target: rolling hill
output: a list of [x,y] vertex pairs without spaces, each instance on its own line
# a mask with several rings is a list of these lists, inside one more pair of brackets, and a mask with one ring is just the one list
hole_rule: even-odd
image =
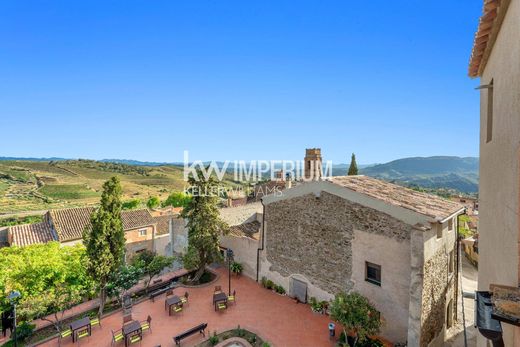
[[400,159],[383,164],[376,165],[360,169],[360,173],[371,177],[380,178],[385,180],[410,186],[417,186],[432,189],[449,189],[458,191],[464,193],[474,193],[478,192],[479,167],[479,159],[474,157],[435,156],[433,157],[416,157]]
[[[60,208],[91,205],[98,203],[101,195],[102,184],[109,178],[116,175],[120,178],[123,190],[123,200],[138,199],[144,203],[151,196],[158,196],[162,201],[173,191],[182,191],[186,184],[183,179],[183,167],[169,165],[155,166],[143,166],[104,161],[59,159],[51,161],[39,160],[0,160],[0,215],[4,214]],[[238,185],[227,175],[224,184],[228,186]]]

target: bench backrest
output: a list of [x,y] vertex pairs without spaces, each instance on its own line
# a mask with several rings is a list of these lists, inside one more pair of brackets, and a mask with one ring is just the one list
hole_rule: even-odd
[[207,327],[207,323],[203,323],[188,330],[176,336],[175,335],[175,340],[177,341],[182,339],[193,334],[202,330],[205,330]]

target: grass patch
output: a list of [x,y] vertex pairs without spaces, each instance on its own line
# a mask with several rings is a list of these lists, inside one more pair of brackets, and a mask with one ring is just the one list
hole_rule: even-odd
[[68,200],[72,200],[90,198],[99,197],[100,193],[94,191],[88,188],[84,185],[78,185],[70,184],[72,185],[60,184],[55,184],[51,185],[46,185],[38,190],[39,192],[51,198],[55,199]]
[[23,224],[29,224],[38,223],[43,221],[43,216],[41,215],[31,215],[33,216],[18,217],[14,217],[10,218],[0,219],[0,227],[9,226],[11,226]]

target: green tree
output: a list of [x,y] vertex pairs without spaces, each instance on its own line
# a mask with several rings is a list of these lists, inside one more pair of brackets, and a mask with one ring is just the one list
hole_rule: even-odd
[[125,210],[129,210],[138,208],[141,204],[142,203],[141,200],[136,198],[137,199],[131,199],[123,202],[122,205],[122,209]]
[[164,268],[171,266],[174,260],[174,257],[168,257],[160,255],[150,251],[144,251],[135,256],[132,260],[132,265],[138,268],[142,269],[142,273],[147,277],[145,281],[145,289],[147,290],[152,280],[155,276],[159,275]]
[[107,296],[117,298],[118,302],[122,305],[122,299],[129,289],[136,285],[143,274],[143,270],[139,267],[131,265],[122,265],[119,270],[111,275],[109,280],[107,284]]
[[58,242],[51,242],[46,244],[23,247],[7,247],[0,249],[0,310],[9,306],[7,295],[13,290],[18,290],[21,294],[18,304],[18,313],[21,320],[32,320],[36,318],[41,318],[50,322],[58,329],[65,310],[80,302],[84,298],[90,297],[94,292],[95,284],[88,275],[84,265],[85,257],[85,249],[83,245],[77,245],[69,247],[61,247]]
[[147,207],[151,209],[153,209],[159,206],[160,205],[160,201],[158,197],[156,196],[151,196],[147,202]]
[[176,207],[184,207],[188,206],[191,200],[191,196],[186,194],[182,192],[172,192],[168,197],[162,204],[163,207],[171,206]]
[[219,198],[216,194],[218,191],[218,183],[213,176],[206,179],[200,170],[197,170],[197,177],[191,176],[188,181],[194,193],[191,200],[185,208],[182,213],[183,218],[187,219],[188,237],[188,248],[184,263],[185,267],[189,269],[197,269],[196,273],[193,279],[194,282],[198,281],[203,274],[206,266],[207,265],[221,259],[219,247],[220,243],[220,236],[229,232],[229,227],[220,217],[218,206]]
[[330,317],[342,325],[344,330],[345,336],[349,335],[354,337],[354,347],[358,341],[363,342],[371,335],[375,335],[380,331],[381,323],[380,314],[372,305],[367,298],[358,293],[354,292],[347,294],[341,291],[335,297],[330,306]]
[[122,191],[119,179],[117,177],[113,177],[104,183],[100,207],[93,212],[91,216],[91,227],[84,230],[83,237],[84,243],[86,247],[86,253],[88,258],[87,265],[88,272],[89,272],[98,285],[100,305],[99,308],[99,316],[103,313],[104,306],[106,301],[106,286],[111,274],[117,271],[123,262],[125,247],[125,237],[121,217],[121,195]]
[[358,175],[358,171],[355,154],[353,153],[352,153],[350,166],[348,171],[348,175]]

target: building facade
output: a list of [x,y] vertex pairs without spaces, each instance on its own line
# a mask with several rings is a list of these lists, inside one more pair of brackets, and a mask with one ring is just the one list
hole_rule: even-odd
[[408,341],[409,346],[442,346],[445,338],[445,331],[457,318],[457,271],[456,232],[457,216],[465,211],[460,204],[363,176],[334,177],[331,181],[319,181],[306,183],[285,191],[283,196],[264,196],[264,223],[260,239],[259,276],[264,276],[287,289],[289,294],[303,301],[315,296],[318,300],[331,300],[338,291],[356,291],[367,297],[375,306],[388,323],[384,325],[382,335],[395,343]]
[[[479,192],[479,237],[478,242],[479,260],[478,289],[489,292],[491,283],[516,287],[520,286],[520,225],[519,221],[520,209],[520,67],[520,0],[486,0],[484,4],[483,12],[476,35],[469,70],[470,77],[480,77],[480,169]],[[502,324],[504,342],[506,346],[520,346],[520,328],[507,324]],[[479,334],[476,346],[483,347],[489,342]]]

